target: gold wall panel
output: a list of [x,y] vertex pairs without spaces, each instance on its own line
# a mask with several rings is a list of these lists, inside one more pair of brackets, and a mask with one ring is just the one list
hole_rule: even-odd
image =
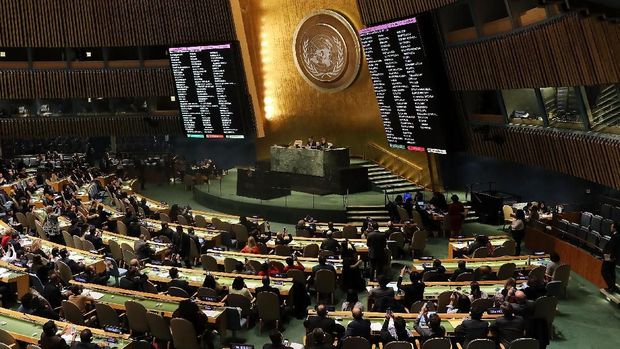
[[[324,93],[313,88],[304,80],[295,67],[292,46],[293,35],[299,22],[311,12],[320,9],[331,9],[337,11],[347,17],[357,29],[363,28],[356,0],[315,0],[311,1],[291,0],[230,0],[239,1],[242,11],[245,30],[255,75],[259,101],[255,104],[263,110],[265,137],[257,140],[257,156],[259,160],[269,159],[269,147],[274,144],[287,144],[296,139],[305,139],[311,135],[317,138],[323,136],[336,145],[349,147],[354,155],[364,155],[366,146],[370,141],[387,148],[386,138],[368,70],[364,60],[358,77],[352,85],[343,91],[334,93]],[[422,167],[424,171],[420,184],[430,186],[430,173],[426,154],[397,150],[392,151],[397,154]]]

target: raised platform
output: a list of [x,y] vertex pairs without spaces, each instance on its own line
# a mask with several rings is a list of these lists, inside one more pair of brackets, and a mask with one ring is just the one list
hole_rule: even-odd
[[274,221],[289,223],[294,223],[304,216],[309,215],[320,221],[347,222],[347,206],[376,206],[385,204],[383,193],[376,191],[368,191],[346,195],[333,194],[325,195],[319,195],[294,191],[289,195],[267,200],[254,199],[237,195],[237,169],[229,171],[221,180],[213,181],[209,184],[195,186],[193,193],[194,199],[201,204],[218,211],[247,216],[258,215],[269,218]]

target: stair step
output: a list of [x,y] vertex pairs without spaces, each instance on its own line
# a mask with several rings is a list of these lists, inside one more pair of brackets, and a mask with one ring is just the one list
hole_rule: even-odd
[[377,180],[372,182],[377,185],[383,184],[386,184],[394,182],[400,182],[406,179],[404,179],[400,177],[395,177],[397,178],[382,180]]
[[403,180],[402,182],[386,184],[378,185],[378,187],[383,189],[396,188],[412,186],[413,185],[411,182],[405,181]]
[[387,212],[385,208],[383,206],[383,208],[376,210],[353,210],[347,211],[347,214],[349,215],[353,215],[360,214],[358,215],[367,214],[380,214],[384,215]]
[[374,182],[374,180],[380,179],[379,180],[383,179],[387,179],[400,178],[390,174],[381,174],[377,175],[369,175],[369,179]]
[[372,168],[376,168],[380,167],[378,165],[374,163],[371,163],[367,162],[369,163],[365,163],[357,164],[362,167]]
[[386,170],[385,169],[380,167],[375,167],[377,168],[368,168],[368,173],[369,175],[379,173],[383,173],[392,174],[390,171]]
[[[374,216],[371,218],[375,221],[388,221],[390,220],[390,216]],[[363,221],[365,220],[367,216],[351,216],[346,218],[348,218],[348,220],[358,220]]]
[[359,209],[363,210],[370,209],[384,209],[386,208],[382,205],[349,205],[351,206],[347,206],[347,210],[355,210]]

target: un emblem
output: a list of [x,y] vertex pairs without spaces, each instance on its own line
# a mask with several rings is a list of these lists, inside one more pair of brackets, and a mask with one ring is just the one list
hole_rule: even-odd
[[322,91],[335,92],[343,90],[350,86],[357,76],[360,68],[361,50],[357,34],[350,22],[343,15],[331,10],[321,10],[312,13],[301,21],[294,33],[293,48],[296,67],[304,79],[312,86]]

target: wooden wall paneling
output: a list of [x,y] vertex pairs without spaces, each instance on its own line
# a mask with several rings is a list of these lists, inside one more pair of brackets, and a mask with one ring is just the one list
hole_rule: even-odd
[[468,131],[470,143],[469,152],[476,155],[491,157],[528,165],[541,167],[546,169],[571,175],[605,185],[614,188],[620,188],[620,139],[603,137],[587,133],[556,130],[539,127],[508,126],[506,127],[492,127],[489,136],[493,138],[498,136],[504,139],[503,143],[499,144],[491,140],[485,140],[485,136],[481,133],[475,132],[470,128]]
[[614,83],[620,80],[620,45],[617,34],[620,26],[591,17],[583,18],[573,14],[566,14],[561,17],[531,27],[523,31],[514,32],[480,41],[449,46],[444,49],[444,56],[447,70],[452,83],[452,88],[456,90],[494,90],[500,88],[516,88],[589,85]]
[[373,24],[407,16],[411,16],[451,4],[458,0],[400,0],[396,1],[388,0],[358,0],[358,6],[362,20],[366,25]]

